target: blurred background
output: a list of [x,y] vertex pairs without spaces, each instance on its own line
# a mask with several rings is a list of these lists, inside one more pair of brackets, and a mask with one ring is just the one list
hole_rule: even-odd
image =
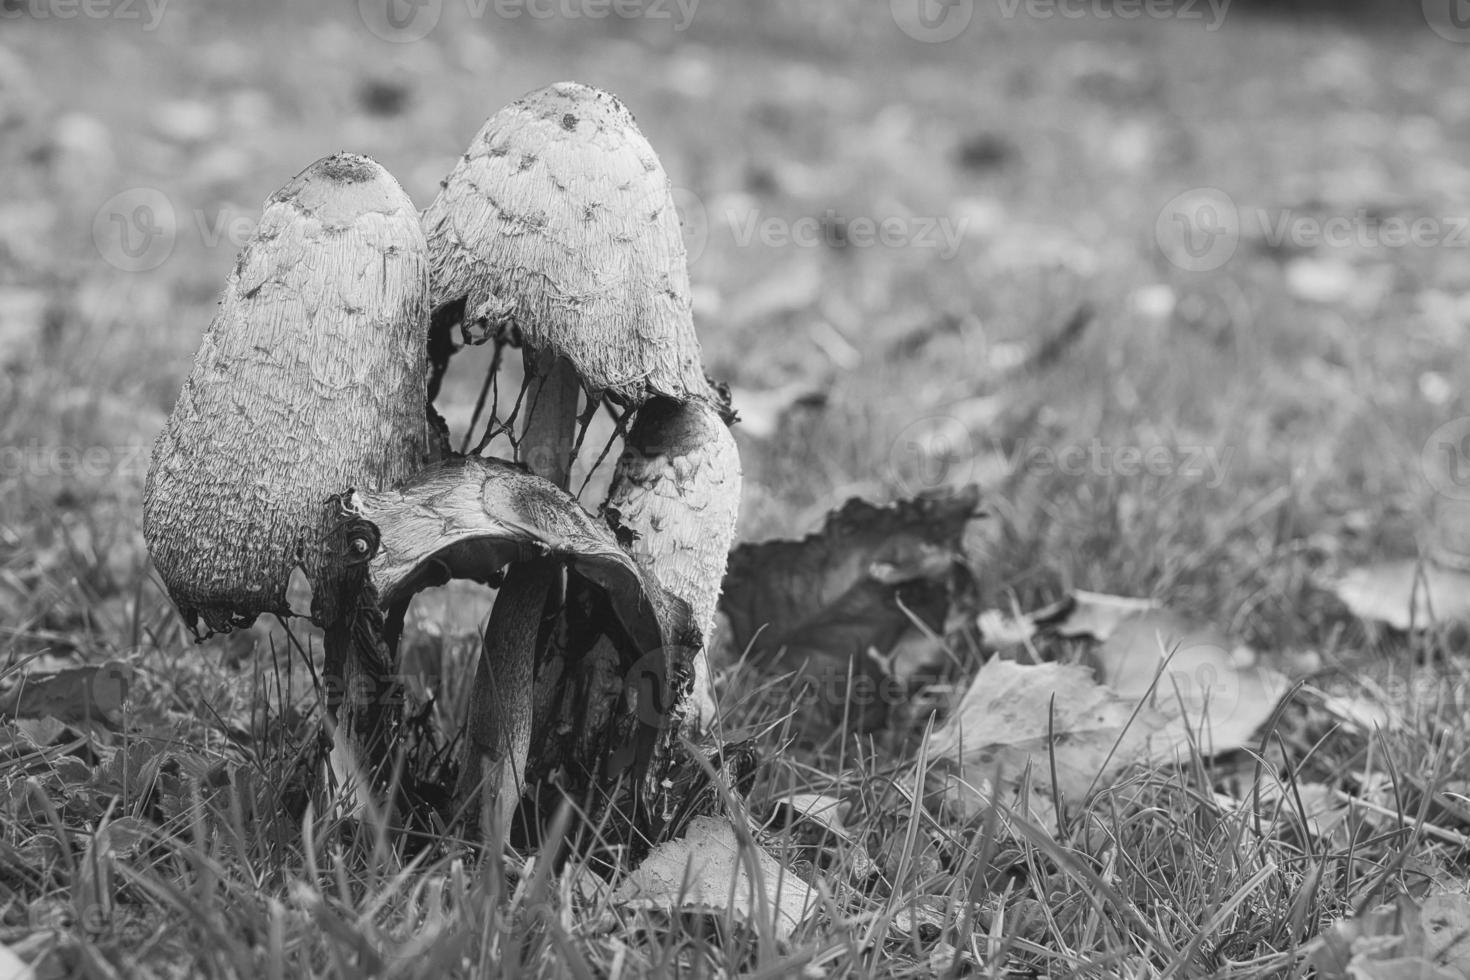
[[[169,620],[138,535],[140,490],[152,441],[173,403],[222,286],[268,195],[315,159],[345,149],[375,156],[423,208],[487,116],[522,93],[565,78],[621,95],[663,160],[685,219],[698,325],[710,373],[735,385],[748,478],[742,537],[805,533],[847,495],[889,499],[945,485],[979,481],[989,514],[972,543],[989,587],[1027,602],[1071,586],[1150,595],[1282,643],[1315,626],[1308,578],[1349,560],[1458,548],[1460,523],[1423,478],[1429,434],[1464,417],[1470,251],[1470,25],[1449,2],[1302,5],[1195,0],[760,0],[369,0],[323,3],[126,0],[4,0],[0,26],[0,624],[29,642],[126,648]],[[463,426],[479,380],[461,371],[448,414]]]

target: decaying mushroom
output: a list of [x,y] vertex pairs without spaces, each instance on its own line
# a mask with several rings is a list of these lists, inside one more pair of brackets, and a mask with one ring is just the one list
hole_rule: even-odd
[[738,449],[719,411],[701,400],[681,403],[662,398],[650,400],[640,409],[626,441],[604,509],[618,526],[631,533],[628,551],[674,595],[687,602],[703,642],[692,663],[692,715],[700,726],[707,729],[715,714],[706,649],[712,633],[721,584],[735,533],[742,479]]
[[421,470],[442,450],[426,411],[427,355],[423,339],[428,311],[426,246],[415,208],[390,174],[367,157],[340,153],[316,162],[270,197],[255,233],[243,248],[174,409],[155,447],[144,495],[144,533],[154,562],[187,624],[199,637],[249,625],[262,613],[289,614],[286,592],[293,569],[301,565],[312,585],[318,621],[325,629],[325,679],[328,714],[339,724],[333,760],[344,778],[360,767],[380,776],[389,757],[391,664],[364,561],[376,533],[370,528],[331,539],[322,536],[319,516],[322,499],[350,487],[385,488]]
[[[464,319],[494,324],[496,335],[509,325],[524,347],[523,419],[516,455],[534,472],[568,489],[583,395],[590,415],[604,398],[635,410],[651,397],[713,405],[717,396],[703,373],[694,329],[685,251],[668,178],[625,106],[611,94],[566,81],[532,93],[490,117],[424,216],[431,258],[434,307],[459,309]],[[532,695],[515,687],[530,682],[563,596],[556,570],[534,561],[511,568],[486,630],[486,645],[471,704],[470,749],[462,785],[469,786],[482,776],[477,756],[524,765],[520,746],[529,738]],[[540,672],[557,684],[566,681],[564,663]],[[492,768],[486,779],[491,792],[508,780]],[[543,706],[556,698],[543,690],[534,700]]]
[[[358,492],[327,504],[325,541],[341,539],[332,529],[364,525],[376,528],[381,538],[371,557],[372,586],[382,606],[392,606],[426,586],[454,577],[490,581],[509,564],[567,570],[577,591],[598,597],[597,626],[579,638],[587,646],[602,645],[621,668],[613,690],[596,692],[603,723],[590,732],[582,728],[580,776],[566,784],[571,789],[590,789],[621,777],[621,769],[650,759],[640,748],[642,714],[634,692],[622,691],[621,674],[651,656],[692,656],[698,637],[686,603],[670,593],[620,546],[612,529],[583,510],[565,491],[502,460],[456,457],[426,469],[402,487],[378,492]],[[483,799],[495,805],[481,816],[498,819],[505,828],[521,795],[531,747],[530,676],[510,677],[509,670],[528,670],[521,654],[537,647],[535,635],[496,635],[493,614],[476,678],[495,700],[468,722],[488,765],[476,775],[487,784]],[[662,690],[646,692],[655,703],[668,703],[673,693]],[[529,620],[522,628],[540,631],[540,620]],[[501,603],[512,585],[505,584],[496,602]],[[322,619],[334,619],[333,611],[322,611]],[[541,745],[542,757],[554,755]],[[659,718],[649,728],[662,729]]]
[[[263,612],[287,614],[287,582],[298,563],[313,586],[312,618],[325,629],[329,708],[376,778],[385,776],[396,717],[392,657],[403,608],[415,591],[456,576],[500,585],[475,685],[463,785],[485,786],[486,812],[506,826],[527,779],[558,773],[557,791],[608,804],[613,786],[631,787],[635,813],[642,793],[670,784],[662,775],[699,647],[709,630],[740,496],[739,460],[721,415],[722,402],[703,374],[692,324],[683,245],[667,179],[623,105],[608,94],[568,82],[529,96],[493,117],[420,223],[392,177],[367,158],[340,154],[315,163],[270,199],[256,235],[245,247],[154,456],[145,493],[145,535],[163,579],[191,627],[203,634],[247,625]],[[518,455],[530,472],[508,462],[450,455],[429,409],[431,308],[447,303],[506,328],[523,342],[528,384]],[[606,506],[610,522],[591,517],[566,490],[582,397],[590,412],[605,400],[622,405],[632,425]]]
[[[254,236],[244,246],[170,418],[156,444],[144,494],[144,532],[154,563],[186,621],[200,635],[249,625],[261,612],[287,613],[287,583],[302,554],[315,556],[321,501],[349,487],[389,487],[423,468],[437,453],[425,411],[427,356],[423,339],[428,307],[425,242],[416,211],[391,175],[367,157],[339,154],[316,162],[270,197]],[[308,578],[315,578],[320,569],[309,561]]]
[[565,82],[538,89],[489,118],[423,217],[430,249],[433,307],[462,303],[466,319],[514,323],[525,346],[527,416],[519,454],[532,470],[562,484],[570,467],[578,398],[583,391],[634,407],[653,394],[679,401],[715,398],[702,369],[694,327],[685,249],[668,177],[626,108],[615,96],[580,83]]

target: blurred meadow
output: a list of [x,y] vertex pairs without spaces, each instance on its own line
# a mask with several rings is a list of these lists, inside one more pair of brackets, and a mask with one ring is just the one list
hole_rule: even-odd
[[[966,539],[986,607],[1034,609],[1076,588],[1156,599],[1275,661],[1310,664],[1307,683],[1320,692],[1403,691],[1408,727],[1344,742],[1336,724],[1302,708],[1265,757],[1242,753],[1232,773],[1267,768],[1329,782],[1352,770],[1394,772],[1401,794],[1470,793],[1470,674],[1463,630],[1401,635],[1364,626],[1330,589],[1349,568],[1394,557],[1470,564],[1470,513],[1459,465],[1470,441],[1470,34],[1434,5],[1164,4],[1114,2],[770,0],[603,5],[590,0],[321,3],[0,1],[0,662],[0,672],[124,662],[132,675],[131,719],[198,752],[198,771],[168,770],[181,785],[244,758],[225,780],[269,812],[234,814],[213,837],[184,803],[168,812],[191,849],[119,845],[115,878],[88,879],[78,847],[109,818],[144,813],[138,774],[116,759],[89,775],[37,747],[29,764],[0,763],[0,935],[44,976],[635,975],[680,967],[695,975],[927,975],[938,970],[918,927],[893,940],[873,925],[812,928],[782,952],[759,943],[741,954],[691,930],[662,960],[615,929],[584,928],[553,889],[553,911],[491,914],[504,882],[464,904],[493,925],[455,930],[453,955],[371,923],[413,889],[374,862],[333,857],[381,906],[301,902],[299,880],[329,879],[278,791],[313,702],[305,678],[284,679],[278,627],[192,644],[149,567],[140,532],[140,496],[150,451],[262,201],[310,162],[342,149],[374,156],[423,208],[487,116],[527,91],[568,78],[621,96],[664,163],[683,216],[706,370],[734,387],[746,481],[740,540],[802,535],[852,495],[882,501],[976,481],[985,513]],[[1411,820],[1342,846],[1273,840],[1226,871],[1210,863],[1224,846],[1196,819],[1219,782],[1200,771],[1142,776],[1129,800],[1159,818],[1119,836],[1109,882],[1157,933],[1128,947],[1065,857],[1090,847],[1082,837],[956,863],[902,862],[872,901],[887,914],[916,895],[995,894],[987,926],[940,917],[950,975],[1288,975],[1327,923],[1430,881],[1466,879],[1470,810],[1441,818],[1442,836]],[[752,810],[793,784],[873,780],[924,726],[843,755],[786,753],[766,714],[748,720],[769,751]],[[417,641],[473,649],[484,597],[416,605]],[[455,361],[443,410],[453,428],[467,421],[486,361],[475,351]],[[77,913],[84,888],[110,888],[105,928]],[[1031,860],[1029,884],[1005,878]]]

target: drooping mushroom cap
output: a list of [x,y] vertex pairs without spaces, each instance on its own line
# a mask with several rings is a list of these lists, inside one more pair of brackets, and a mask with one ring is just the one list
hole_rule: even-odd
[[[712,637],[716,609],[739,514],[742,478],[738,448],[717,407],[698,400],[681,404],[663,398],[648,401],[638,412],[620,457],[604,509],[632,539],[625,545],[636,562],[672,594],[687,603],[706,648]],[[710,689],[708,654],[704,647],[695,653],[690,668],[694,682],[686,715],[706,729],[717,715]]]
[[286,588],[299,554],[307,555],[307,577],[313,578],[321,501],[349,487],[391,487],[427,463],[434,445],[426,415],[427,356],[424,342],[428,310],[426,245],[415,208],[391,175],[367,157],[340,153],[314,163],[270,197],[252,240],[244,246],[170,418],[156,443],[144,494],[144,531],[154,563],[190,628],[202,617],[205,633],[246,625],[262,612],[286,612]]
[[[383,607],[405,599],[421,589],[454,578],[490,582],[508,564],[533,558],[554,558],[610,596],[612,610],[640,655],[697,636],[687,603],[664,587],[620,547],[611,528],[586,512],[565,490],[508,462],[487,458],[454,456],[424,468],[398,487],[377,491],[360,490],[332,497],[316,509],[323,523],[322,542],[326,542],[343,519],[367,521],[376,529],[380,544],[371,560],[371,578]],[[321,589],[313,599],[317,619],[329,623],[337,618],[332,592]]]
[[710,634],[739,512],[742,476],[737,444],[715,408],[705,403],[681,404],[662,399],[648,402],[637,415],[616,468],[605,509],[612,512],[619,526],[635,535],[627,547],[634,559],[655,574],[664,587],[688,603],[695,622],[705,637]]
[[481,311],[514,320],[530,347],[557,352],[572,362],[587,388],[635,406],[651,393],[678,400],[711,398],[694,330],[685,248],[667,175],[627,109],[614,95],[576,82],[561,82],[530,94],[490,117],[423,216],[431,257],[433,306],[465,298],[466,317]]

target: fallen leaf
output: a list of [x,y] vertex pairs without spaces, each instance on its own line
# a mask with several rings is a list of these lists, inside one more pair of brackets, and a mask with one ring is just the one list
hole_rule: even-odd
[[792,793],[778,801],[767,827],[776,824],[783,811],[792,819],[809,821],[845,838],[850,836],[842,817],[852,808],[841,799],[823,794],[801,793]]
[[1050,794],[1053,759],[1056,772],[1056,788],[1067,801],[1080,801],[1096,783],[1147,755],[1149,738],[1165,724],[1163,716],[1100,685],[1085,666],[1050,663],[1029,666],[993,657],[981,668],[950,718],[928,739],[925,756],[947,764],[937,768],[946,780],[945,797],[969,816],[987,803],[992,780],[998,773],[1007,788],[1013,788],[1029,769],[1032,786]]
[[1402,717],[1396,710],[1360,695],[1329,695],[1322,700],[1322,707],[1329,714],[1344,724],[1360,731],[1369,732],[1381,729],[1387,731],[1402,729],[1404,722]]
[[1159,762],[1195,743],[1205,756],[1244,747],[1271,713],[1290,685],[1285,675],[1258,663],[1216,630],[1192,624],[1153,600],[1108,595],[1078,590],[1050,606],[1019,617],[991,611],[980,617],[981,634],[993,645],[1027,641],[1044,632],[1066,637],[1090,637],[1104,641],[1090,655],[1100,680],[1123,698],[1138,700],[1146,697],[1167,721],[1152,745]]
[[68,668],[49,674],[27,673],[0,698],[0,715],[16,718],[53,718],[64,722],[115,721],[124,704],[133,676],[133,668],[117,660],[103,663]]
[[1470,574],[1414,560],[1400,560],[1371,565],[1348,572],[1336,585],[1336,594],[1352,613],[1360,618],[1382,622],[1397,630],[1424,629],[1439,623],[1470,622]]
[[727,819],[702,816],[692,819],[685,837],[659,845],[616,889],[612,900],[631,910],[704,911],[717,915],[728,914],[753,928],[769,927],[779,941],[786,942],[815,907],[819,897],[811,885],[756,846],[743,842]]
[[[952,604],[968,600],[975,586],[961,545],[965,528],[976,515],[980,492],[973,485],[957,492],[930,493],[881,507],[855,498],[828,516],[821,530],[800,540],[778,540],[737,547],[731,555],[719,606],[728,619],[733,650],[748,651],[753,662],[767,668],[794,670],[822,685],[823,693],[843,694],[849,674],[875,683],[892,675],[884,660],[919,620],[930,633],[944,635]],[[885,723],[889,703],[883,698],[865,698],[848,720],[863,730]],[[827,706],[838,713],[848,705],[845,696],[829,698]]]
[[1441,893],[1427,897],[1421,905],[1401,894],[1394,904],[1379,907],[1361,916],[1342,920],[1323,933],[1322,942],[1309,961],[1323,980],[1470,980],[1470,898],[1461,893]]
[[1443,893],[1426,898],[1420,910],[1420,922],[1425,938],[1425,952],[1431,961],[1463,978],[1470,978],[1470,897],[1460,893]]
[[1102,681],[1124,698],[1146,699],[1169,721],[1154,742],[1155,757],[1165,761],[1175,752],[1187,752],[1193,743],[1205,757],[1250,745],[1255,732],[1270,716],[1290,685],[1285,676],[1263,665],[1246,662],[1224,636],[1211,629],[1191,624],[1170,611],[1155,611],[1123,620],[1093,655]]
[[6,945],[0,943],[0,980],[32,980],[35,976],[34,970],[28,965]]

